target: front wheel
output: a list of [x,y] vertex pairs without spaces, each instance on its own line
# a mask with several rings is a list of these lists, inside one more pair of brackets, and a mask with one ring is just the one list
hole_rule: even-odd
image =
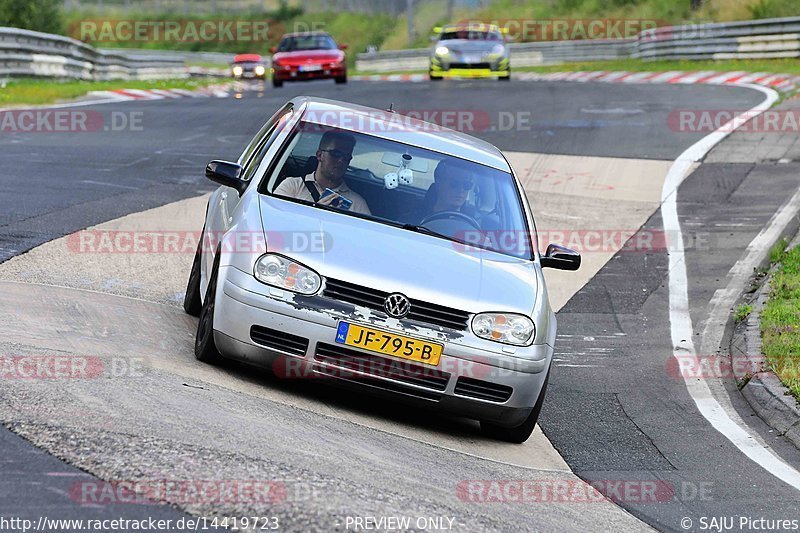
[[443,77],[437,76],[433,76],[433,74],[429,72],[429,80],[432,81],[442,81],[443,79]]
[[214,332],[213,325],[216,291],[218,274],[219,250],[217,255],[207,289],[205,299],[201,307],[195,342],[195,355],[198,360],[210,364],[220,364],[223,359],[216,346],[214,340]]
[[342,76],[334,78],[336,84],[346,84],[347,82],[347,75],[343,75],[345,76]]
[[500,426],[489,422],[481,421],[481,432],[488,437],[498,440],[514,443],[523,443],[529,438],[533,431],[537,422],[543,403],[549,379],[549,373],[543,385],[536,403],[531,412],[521,425],[509,428]]
[[272,83],[273,87],[278,88],[282,87],[283,83],[283,81],[275,78],[272,78]]

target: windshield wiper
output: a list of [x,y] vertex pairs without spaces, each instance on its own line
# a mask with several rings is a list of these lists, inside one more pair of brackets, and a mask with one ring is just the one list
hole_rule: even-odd
[[450,236],[437,232],[425,226],[420,225],[408,224],[403,224],[402,227],[404,229],[416,232],[449,240],[452,240]]

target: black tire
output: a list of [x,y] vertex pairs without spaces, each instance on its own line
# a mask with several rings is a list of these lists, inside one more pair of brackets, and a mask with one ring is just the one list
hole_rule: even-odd
[[336,84],[346,84],[347,82],[347,76],[345,75],[343,76],[334,78]]
[[278,88],[282,87],[283,83],[283,81],[275,78],[272,78],[272,83],[273,87]]
[[509,74],[505,76],[498,77],[498,80],[501,81],[510,81],[511,77],[510,68],[509,70]]
[[200,313],[195,341],[195,355],[198,360],[209,364],[216,365],[222,363],[223,359],[216,346],[214,340],[213,320],[214,316],[215,300],[215,296],[217,284],[219,255],[220,251],[218,250],[207,289],[205,300],[202,305]]
[[433,76],[429,71],[429,80],[432,81],[442,81],[443,79],[443,77],[437,77]]
[[518,426],[509,428],[500,426],[489,422],[481,421],[481,431],[486,436],[498,440],[514,443],[523,443],[529,438],[533,431],[538,420],[543,404],[549,378],[549,373],[543,385],[536,403],[531,412],[522,424]]
[[203,229],[194,258],[186,288],[183,306],[186,313],[196,317],[200,315],[202,304],[200,292],[201,268],[200,270],[201,253],[204,231]]

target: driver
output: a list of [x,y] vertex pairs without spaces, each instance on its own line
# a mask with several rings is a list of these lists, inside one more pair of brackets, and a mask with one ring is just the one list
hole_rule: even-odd
[[446,159],[439,162],[434,172],[434,181],[426,193],[421,209],[412,215],[411,220],[417,225],[430,216],[440,212],[460,212],[474,219],[478,214],[478,210],[466,202],[475,184],[475,177],[473,172],[467,165],[451,159]]
[[[352,201],[349,211],[368,215],[372,214],[364,198],[350,189],[344,180],[344,176],[351,160],[356,140],[354,136],[343,132],[335,131],[328,131],[323,134],[315,154],[318,162],[316,170],[304,177],[290,177],[285,179],[274,189],[273,194],[287,197],[300,199],[325,205],[330,205],[338,196],[330,195],[320,199],[327,187],[340,195]],[[316,189],[318,194],[316,198],[312,195],[312,187]]]

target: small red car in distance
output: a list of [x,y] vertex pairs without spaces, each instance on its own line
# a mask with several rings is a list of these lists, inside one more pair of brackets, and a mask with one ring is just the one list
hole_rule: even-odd
[[256,54],[239,54],[234,57],[232,68],[232,74],[235,79],[248,78],[257,78],[262,80],[266,78],[266,68],[260,55]]
[[275,87],[281,87],[284,81],[302,81],[314,79],[334,79],[337,84],[347,83],[347,70],[345,53],[346,45],[337,46],[336,42],[327,32],[318,32],[290,33],[283,36],[278,46],[270,49],[273,54],[272,59],[272,82]]

